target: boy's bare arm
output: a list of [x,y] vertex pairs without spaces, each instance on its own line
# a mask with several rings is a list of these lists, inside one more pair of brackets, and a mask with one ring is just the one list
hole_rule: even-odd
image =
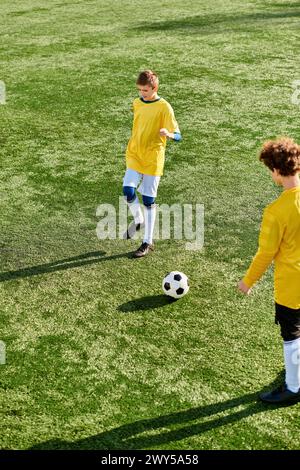
[[238,286],[237,286],[240,291],[245,294],[249,295],[251,292],[251,288],[248,287],[243,281],[244,280],[240,280],[238,283]]
[[[176,133],[172,133],[167,130],[169,129],[163,128],[161,129],[160,130],[160,135],[163,136],[164,136],[170,139],[175,140],[176,140],[176,136],[175,138]],[[179,132],[178,134],[180,135]]]
[[164,136],[171,139],[172,138],[174,138],[174,134],[169,132],[166,128],[162,128],[161,130],[160,128],[160,135],[163,136]]

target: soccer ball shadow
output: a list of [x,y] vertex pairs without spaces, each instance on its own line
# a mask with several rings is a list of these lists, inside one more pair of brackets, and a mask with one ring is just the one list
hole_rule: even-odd
[[127,302],[120,305],[120,306],[116,309],[124,313],[132,312],[136,311],[145,310],[150,310],[174,303],[177,299],[172,298],[165,295],[153,295],[151,296],[147,296]]

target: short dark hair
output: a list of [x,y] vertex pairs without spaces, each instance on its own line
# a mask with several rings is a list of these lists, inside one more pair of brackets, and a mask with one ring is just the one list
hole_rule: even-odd
[[136,83],[138,85],[148,85],[154,88],[159,85],[159,80],[157,74],[154,72],[150,70],[146,70],[139,73]]
[[300,146],[292,139],[287,137],[283,137],[277,139],[273,141],[272,140],[265,142],[259,156],[260,161],[262,161],[272,172],[275,168],[281,176],[292,176],[300,171]]

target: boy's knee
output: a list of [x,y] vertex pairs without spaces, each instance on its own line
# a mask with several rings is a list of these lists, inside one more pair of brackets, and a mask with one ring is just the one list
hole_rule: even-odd
[[154,197],[148,196],[143,195],[142,198],[144,206],[148,207],[152,207],[150,206],[154,205],[155,199]]
[[127,200],[127,202],[132,202],[135,198],[135,188],[130,186],[123,186],[123,193]]

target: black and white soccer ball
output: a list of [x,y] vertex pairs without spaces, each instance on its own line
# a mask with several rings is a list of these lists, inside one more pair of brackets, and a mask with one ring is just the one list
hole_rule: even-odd
[[164,278],[162,283],[162,287],[165,294],[173,298],[178,299],[186,295],[189,290],[189,284],[188,277],[183,273],[178,271],[174,271],[167,274]]

